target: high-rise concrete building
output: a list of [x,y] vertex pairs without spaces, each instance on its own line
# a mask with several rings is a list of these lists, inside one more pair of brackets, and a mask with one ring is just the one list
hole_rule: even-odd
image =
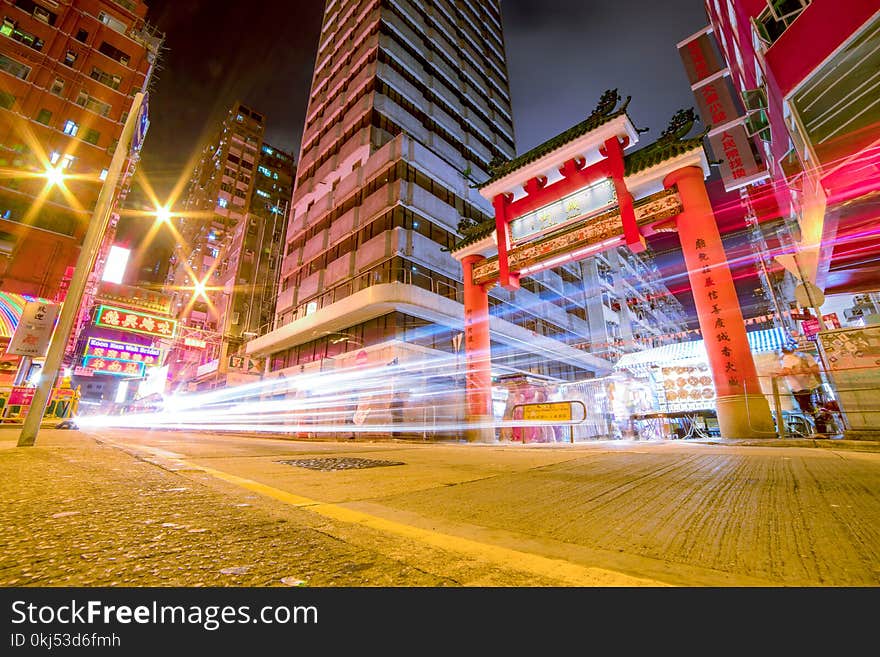
[[[277,276],[295,170],[293,156],[264,142],[265,120],[262,114],[237,102],[230,110],[217,132],[206,144],[192,174],[177,225],[182,238],[172,259],[167,284],[176,296],[175,308],[183,330],[193,329],[201,331],[189,345],[182,344],[170,360],[170,377],[176,384],[194,382],[202,388],[228,384],[230,370],[250,369],[246,376],[255,376],[254,368],[230,367],[230,357],[240,352],[242,344],[270,323],[274,310]],[[242,372],[232,371],[232,380],[242,382]]]
[[294,156],[266,143],[262,143],[253,177],[253,186],[248,205],[247,221],[237,225],[224,259],[225,274],[221,276],[225,292],[230,291],[226,333],[235,344],[236,350],[246,341],[269,330],[273,321],[277,297],[277,282],[285,240],[287,212],[290,206],[295,168]]
[[[269,357],[271,370],[289,374],[339,367],[404,363],[433,354],[460,351],[463,319],[461,266],[448,252],[462,238],[462,227],[493,220],[493,209],[475,187],[490,176],[491,164],[514,156],[514,135],[499,1],[434,2],[329,0],[326,7],[303,137],[282,265],[274,330],[247,343],[246,350],[252,356]],[[492,289],[493,320],[493,372],[565,380],[610,371],[610,362],[573,345],[591,342],[581,264],[535,276],[534,291]],[[602,341],[606,341],[606,323],[602,320]]]
[[[136,92],[148,90],[163,36],[146,22],[147,5],[139,0],[1,0],[0,11],[0,166],[6,173],[0,179],[0,289],[62,300],[78,251]],[[117,200],[124,198],[137,157],[135,152],[119,184]],[[39,176],[51,167],[68,176],[63,185],[47,186],[47,178]],[[118,215],[112,215],[105,246],[109,248]],[[102,268],[104,249],[97,259],[96,270]]]

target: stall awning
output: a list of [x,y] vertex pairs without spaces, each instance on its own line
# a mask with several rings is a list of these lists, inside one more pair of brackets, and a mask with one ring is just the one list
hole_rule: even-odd
[[704,343],[701,339],[696,341],[682,342],[626,354],[615,364],[615,369],[626,369],[644,367],[649,365],[696,358],[707,359]]
[[[690,359],[698,359],[704,361],[708,359],[703,339],[667,345],[642,351],[626,354],[615,364],[615,369],[637,369],[647,367],[654,364],[663,364],[672,361],[680,361]],[[793,340],[781,329],[774,328],[766,330],[747,332],[748,342],[753,353],[759,353],[779,350],[786,343],[792,344]]]

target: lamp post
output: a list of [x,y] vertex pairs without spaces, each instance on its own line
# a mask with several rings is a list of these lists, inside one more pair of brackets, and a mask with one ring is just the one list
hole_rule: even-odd
[[[135,96],[127,119],[125,123],[95,207],[79,254],[75,268],[45,360],[38,385],[23,424],[17,445],[23,447],[34,445],[58,371],[76,319],[89,276],[92,271],[107,228],[116,197],[116,188],[126,161],[129,156],[133,138],[142,139],[146,124],[140,112],[145,106],[145,94],[139,91]],[[137,126],[140,133],[134,133]]]

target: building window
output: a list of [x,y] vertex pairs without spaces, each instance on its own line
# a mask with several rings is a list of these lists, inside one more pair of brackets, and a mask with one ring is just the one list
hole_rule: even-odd
[[[14,5],[27,13],[31,14],[36,19],[52,25],[54,25],[57,19],[57,15],[45,8],[37,4],[31,0],[15,0]],[[48,3],[51,4],[58,4],[56,3]]]
[[100,132],[93,129],[88,129],[85,134],[84,141],[93,145],[97,145],[100,139]]
[[47,109],[43,108],[38,113],[35,119],[37,122],[48,126],[51,120],[52,112]]
[[98,14],[98,19],[103,23],[112,29],[122,34],[126,34],[128,25],[103,11]]
[[34,34],[25,31],[18,26],[16,22],[6,16],[0,26],[0,33],[20,42],[29,47],[38,51],[42,50],[44,44],[43,40]]
[[103,181],[107,179],[108,173],[108,169],[102,169],[102,170],[99,176],[99,180]]
[[115,90],[119,88],[121,82],[121,78],[122,77],[110,74],[96,67],[92,67],[90,77],[107,86]]
[[[61,161],[60,168],[66,169],[70,169],[76,159],[74,156],[67,154],[60,158]],[[58,153],[53,153],[54,159],[52,162],[53,166],[59,160]]]
[[108,57],[126,66],[127,66],[130,60],[130,56],[126,53],[118,49],[106,42],[102,42],[98,48],[98,51]]
[[79,128],[78,124],[71,120],[66,120],[63,126],[63,133],[74,137],[77,133]]
[[769,45],[775,42],[811,2],[811,0],[768,0],[767,7],[755,20],[755,26],[761,39]]
[[111,105],[98,100],[92,97],[85,91],[81,89],[76,100],[76,104],[88,110],[104,116],[108,116],[111,108]]
[[228,206],[228,199],[224,197],[219,197],[218,200],[218,206],[222,208],[227,208]]
[[15,100],[15,96],[4,91],[0,91],[0,107],[7,109],[11,109],[14,104]]
[[23,80],[26,80],[31,70],[31,68],[0,53],[0,70],[4,71]]
[[65,55],[63,61],[64,64],[69,67],[73,67],[78,55],[74,51],[68,50]]
[[85,29],[79,28],[75,37],[79,41],[83,43],[87,41],[88,37],[88,33]]
[[64,79],[56,78],[53,83],[50,89],[50,93],[54,95],[58,95],[60,96],[63,92],[65,84]]

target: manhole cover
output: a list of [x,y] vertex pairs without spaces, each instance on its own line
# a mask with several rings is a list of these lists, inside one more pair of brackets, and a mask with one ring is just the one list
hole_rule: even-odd
[[372,468],[390,466],[405,465],[401,462],[382,460],[375,460],[352,457],[331,457],[329,458],[299,459],[295,460],[281,460],[279,463],[316,470],[329,471]]

